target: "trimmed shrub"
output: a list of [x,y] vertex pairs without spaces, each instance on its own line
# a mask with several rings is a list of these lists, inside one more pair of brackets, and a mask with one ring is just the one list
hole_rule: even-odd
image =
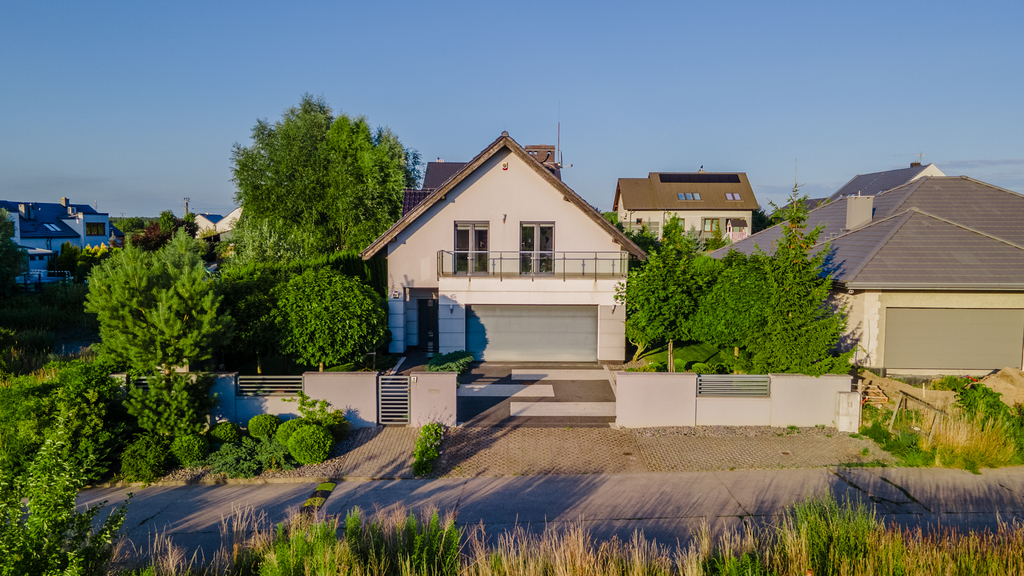
[[242,438],[241,429],[235,424],[231,422],[223,422],[216,425],[211,431],[209,435],[217,441],[224,443],[238,443]]
[[287,446],[292,455],[302,465],[320,463],[326,460],[333,445],[333,439],[330,433],[323,426],[313,424],[300,427],[290,435]]
[[199,465],[208,455],[209,447],[207,439],[203,436],[190,434],[176,437],[170,446],[170,451],[179,465],[186,467],[193,467]]
[[207,461],[213,472],[226,475],[230,478],[252,478],[261,472],[260,462],[257,458],[257,444],[255,440],[245,437],[238,443],[226,443],[218,450],[210,455]]
[[722,364],[714,363],[708,363],[696,362],[690,366],[690,371],[699,374],[728,374],[729,372],[728,368]]
[[423,476],[431,473],[433,469],[433,463],[439,456],[439,449],[444,433],[444,428],[441,424],[432,422],[427,424],[422,427],[415,444],[413,470],[414,474],[418,476]]
[[295,431],[302,427],[308,426],[314,424],[314,423],[303,418],[299,418],[285,421],[279,426],[275,434],[275,440],[283,445],[287,446],[291,437]]
[[262,440],[272,438],[276,432],[281,423],[281,419],[277,415],[267,414],[260,414],[251,418],[247,425],[247,430],[250,436]]
[[166,439],[152,434],[144,434],[139,436],[123,451],[121,463],[121,473],[124,480],[130,482],[142,482],[149,483],[157,480],[167,472],[168,446]]

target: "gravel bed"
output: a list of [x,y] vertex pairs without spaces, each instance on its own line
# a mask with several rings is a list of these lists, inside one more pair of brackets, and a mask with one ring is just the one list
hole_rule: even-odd
[[810,436],[833,437],[848,435],[830,427],[802,427],[792,428],[761,426],[696,426],[694,427],[664,427],[629,429],[635,436],[648,438],[653,437],[672,437],[677,436],[711,438],[783,436],[793,434],[798,434]]

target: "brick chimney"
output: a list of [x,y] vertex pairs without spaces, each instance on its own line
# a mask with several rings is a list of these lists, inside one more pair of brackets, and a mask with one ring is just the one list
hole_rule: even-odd
[[66,208],[69,206],[69,199],[66,197],[61,197],[60,200],[60,205]]
[[846,196],[846,223],[845,230],[852,231],[870,223],[872,219],[873,211],[873,196],[857,196]]

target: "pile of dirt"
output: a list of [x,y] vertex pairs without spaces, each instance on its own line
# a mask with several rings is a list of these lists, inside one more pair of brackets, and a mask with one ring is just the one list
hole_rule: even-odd
[[1007,367],[994,374],[984,377],[980,382],[991,389],[1001,394],[1001,400],[1008,405],[1012,407],[1019,404],[1024,405],[1024,371],[1015,368]]
[[888,396],[890,408],[899,400],[901,391],[924,401],[938,409],[944,410],[950,407],[956,400],[956,392],[950,391],[922,390],[921,386],[914,386],[892,379],[879,376],[863,369],[859,376],[865,386],[876,385]]

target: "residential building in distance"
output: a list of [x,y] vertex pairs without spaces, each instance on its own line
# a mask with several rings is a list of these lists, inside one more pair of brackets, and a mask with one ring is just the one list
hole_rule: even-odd
[[222,215],[209,213],[195,213],[195,222],[197,226],[197,230],[200,235],[217,232],[217,223],[221,221],[224,217]]
[[759,205],[745,173],[714,173],[701,171],[694,173],[677,173],[651,172],[647,178],[619,178],[612,207],[625,230],[637,230],[645,226],[659,239],[665,224],[674,216],[682,219],[685,230],[696,229],[704,238],[719,230],[734,242],[746,238],[751,232],[753,210],[759,210]]
[[[867,195],[848,194],[808,212],[807,228],[824,227],[814,251],[829,245],[825,271],[834,278],[834,300],[847,306],[848,322],[844,348],[856,350],[856,361],[861,365],[890,373],[912,375],[963,374],[980,375],[1006,367],[1024,368],[1024,225],[1024,195],[967,177],[921,176],[897,187]],[[757,247],[770,253],[783,233],[779,224],[710,255],[722,258],[731,248],[750,255]]]
[[425,179],[425,185],[436,185],[393,226],[361,253],[364,259],[387,257],[389,302],[390,352],[400,353],[413,346],[429,354],[466,350],[486,361],[623,361],[625,354],[625,307],[615,300],[616,286],[625,279],[631,257],[646,258],[646,254],[584,200],[560,180],[553,147],[522,147],[505,132],[473,159],[446,176]]
[[837,191],[827,198],[827,202],[832,202],[848,196],[873,196],[924,177],[933,176],[946,176],[938,167],[933,164],[923,165],[919,162],[912,162],[908,168],[885,171],[855,176]]

